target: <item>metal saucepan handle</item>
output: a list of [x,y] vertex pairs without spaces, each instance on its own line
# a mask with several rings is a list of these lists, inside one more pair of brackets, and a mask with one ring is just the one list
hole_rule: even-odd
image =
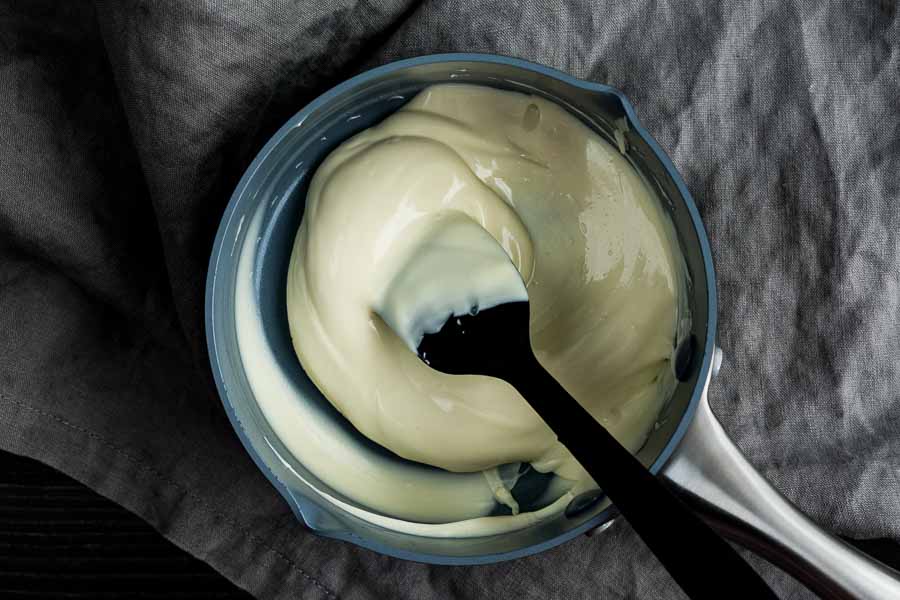
[[900,573],[874,560],[820,528],[777,491],[754,469],[728,437],[710,408],[705,390],[689,429],[662,473],[663,479],[672,485],[683,499],[724,536],[765,558],[789,573],[824,598],[900,599]]

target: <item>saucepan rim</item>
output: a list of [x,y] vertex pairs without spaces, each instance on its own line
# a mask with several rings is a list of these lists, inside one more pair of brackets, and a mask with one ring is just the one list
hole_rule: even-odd
[[[219,395],[234,429],[251,458],[276,489],[286,498],[298,517],[308,523],[309,519],[285,483],[281,482],[257,452],[236,415],[223,376],[223,370],[229,367],[221,359],[213,316],[213,305],[220,259],[233,249],[226,242],[226,234],[253,177],[283,139],[309,116],[349,90],[356,89],[370,81],[411,67],[441,63],[485,63],[524,69],[586,91],[614,96],[620,103],[629,121],[630,128],[643,139],[674,183],[688,213],[695,232],[705,271],[707,310],[705,339],[699,341],[695,360],[699,358],[698,374],[689,403],[679,418],[679,423],[650,467],[654,474],[661,470],[679,444],[692,420],[710,375],[715,345],[717,310],[715,275],[710,247],[698,209],[682,178],[670,159],[640,122],[631,103],[621,91],[608,85],[582,80],[558,70],[522,59],[493,54],[471,53],[446,53],[421,56],[392,62],[364,72],[343,82],[318,97],[295,114],[276,132],[259,152],[243,175],[225,209],[213,245],[207,275],[205,303],[205,319],[207,343],[212,371]],[[345,540],[381,553],[406,559],[439,564],[481,564],[511,559],[534,554],[565,542],[612,519],[615,515],[614,507],[609,507],[588,521],[551,539],[512,551],[480,556],[450,556],[403,549],[364,538],[349,531],[317,531],[318,534]]]

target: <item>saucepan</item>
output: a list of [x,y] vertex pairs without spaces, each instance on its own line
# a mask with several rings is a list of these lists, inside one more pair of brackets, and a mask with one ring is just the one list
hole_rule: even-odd
[[[583,81],[547,67],[512,58],[477,54],[444,54],[402,60],[364,72],[327,92],[297,113],[268,142],[244,174],[222,218],[211,257],[206,292],[206,328],[212,368],[224,407],[246,450],[303,523],[320,535],[341,539],[394,557],[439,564],[477,564],[513,559],[539,552],[610,524],[616,509],[602,497],[575,498],[568,509],[518,529],[478,537],[431,535],[415,527],[397,527],[365,506],[333,489],[286,449],[261,413],[246,375],[259,357],[241,356],[237,330],[250,304],[250,318],[260,323],[259,353],[272,358],[268,367],[296,392],[309,417],[309,437],[340,435],[342,447],[388,460],[401,460],[363,438],[322,396],[299,365],[291,345],[285,305],[286,274],[294,235],[302,218],[307,186],[317,165],[343,140],[385,118],[427,85],[451,82],[476,84],[539,95],[562,106],[618,147],[656,191],[673,221],[689,273],[692,328],[680,347],[690,366],[637,458],[661,477],[722,534],[767,558],[825,597],[900,598],[899,575],[817,527],[759,475],[730,440],[707,403],[707,387],[721,365],[722,353],[716,346],[716,286],[711,252],[696,204],[670,160],[641,125],[625,95],[609,86]],[[522,485],[545,485],[538,477]]]

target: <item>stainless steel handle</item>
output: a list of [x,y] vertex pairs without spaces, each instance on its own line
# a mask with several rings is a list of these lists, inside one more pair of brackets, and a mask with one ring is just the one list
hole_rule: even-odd
[[722,535],[751,550],[788,572],[824,598],[900,599],[900,573],[872,559],[820,528],[777,491],[754,469],[728,437],[710,408],[705,389],[688,431],[662,472],[664,479]]

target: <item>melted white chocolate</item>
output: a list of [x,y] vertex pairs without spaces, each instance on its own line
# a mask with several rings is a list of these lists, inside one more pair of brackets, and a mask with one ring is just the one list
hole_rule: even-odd
[[387,274],[386,284],[372,308],[414,353],[425,334],[438,332],[450,316],[471,314],[509,302],[526,301],[528,297],[524,282],[509,257],[492,236],[478,223],[458,210],[441,211],[409,228],[408,239],[394,255],[393,268]]
[[[677,331],[688,322],[683,306],[686,279],[673,228],[653,191],[619,151],[562,108],[541,98],[470,85],[441,85],[428,88],[391,117],[342,144],[320,166],[311,182],[288,273],[287,310],[295,350],[307,374],[336,408],[364,435],[404,458],[444,469],[427,473],[398,461],[365,459],[336,444],[288,392],[262,389],[272,383],[249,375],[259,407],[283,443],[311,472],[348,498],[383,514],[369,518],[388,527],[429,535],[482,535],[523,526],[561,510],[572,491],[539,512],[485,518],[495,499],[514,508],[510,480],[503,480],[494,466],[523,463],[564,478],[575,491],[593,483],[519,394],[503,381],[479,376],[449,376],[433,371],[412,352],[422,333],[436,330],[447,316],[523,297],[522,280],[531,304],[531,340],[538,358],[551,374],[625,446],[635,452],[642,444],[675,385],[670,363]],[[503,277],[507,258],[490,252],[498,243],[522,277]],[[240,340],[241,352],[259,349]]]

